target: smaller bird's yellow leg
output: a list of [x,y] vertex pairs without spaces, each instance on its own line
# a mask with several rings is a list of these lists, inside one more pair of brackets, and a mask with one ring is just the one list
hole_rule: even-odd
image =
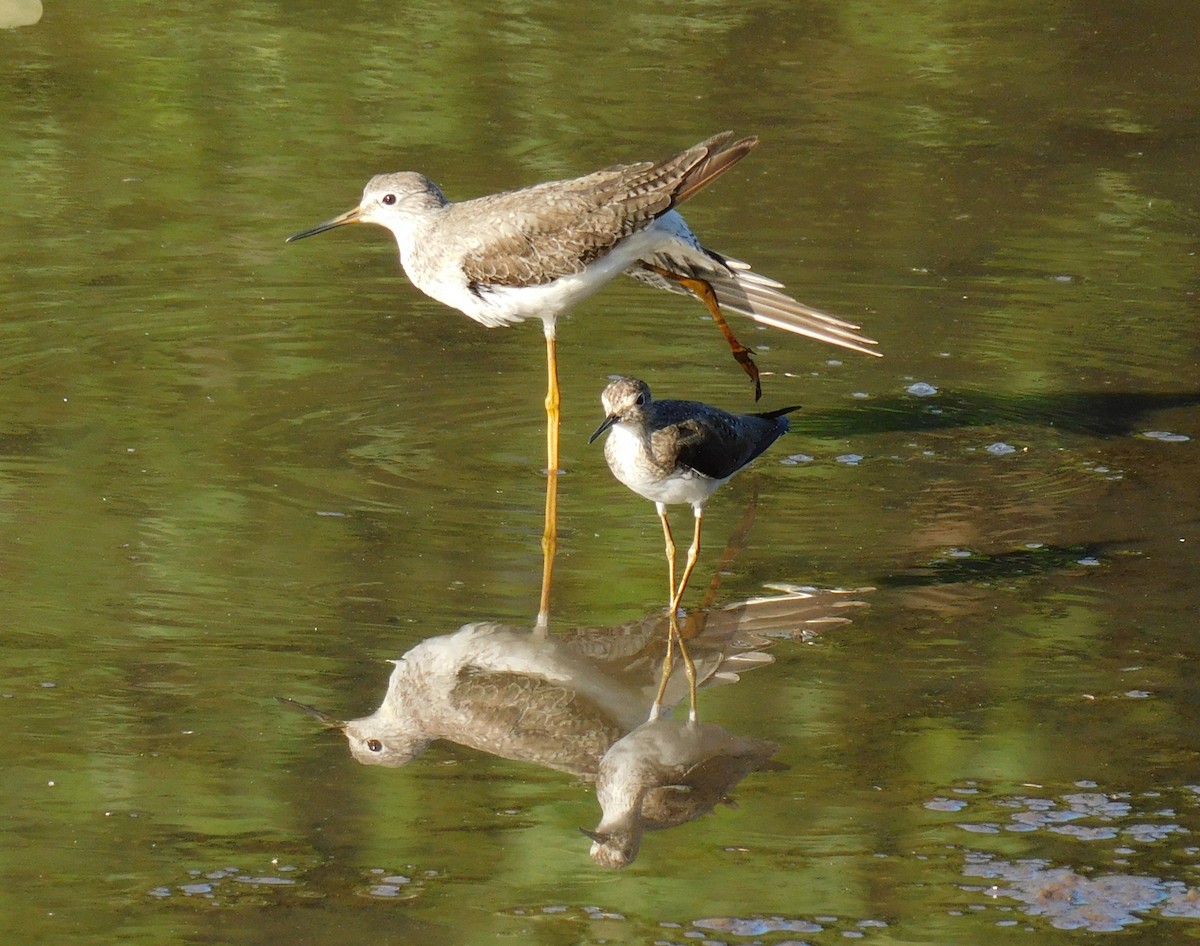
[[698,559],[700,544],[701,530],[703,511],[699,505],[694,506],[695,525],[693,541],[689,549],[683,575],[678,588],[673,595],[670,608],[672,614],[676,613],[680,605],[682,597]]
[[673,602],[675,598],[675,561],[676,549],[666,511],[666,506],[662,503],[655,503],[662,525],[665,543],[665,551],[668,567],[668,603]]
[[[674,607],[669,612],[669,625],[666,651],[663,663],[659,688],[650,712],[650,721],[657,720],[661,712],[663,699],[673,667],[673,652],[674,642],[678,638]],[[666,506],[662,503],[656,503],[656,508],[662,524],[665,546],[665,553],[668,566],[668,602],[673,605],[675,598],[675,563],[676,549],[666,511]]]

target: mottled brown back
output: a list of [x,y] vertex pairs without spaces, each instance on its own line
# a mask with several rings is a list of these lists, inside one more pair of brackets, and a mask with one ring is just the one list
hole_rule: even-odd
[[511,286],[539,285],[580,271],[625,239],[697,192],[736,163],[757,145],[757,138],[745,138],[725,147],[732,133],[726,131],[661,162],[646,162],[614,166],[579,178],[546,183],[450,205],[439,223],[449,233],[461,228],[464,240],[488,238],[462,261],[467,281],[481,290],[490,285]]

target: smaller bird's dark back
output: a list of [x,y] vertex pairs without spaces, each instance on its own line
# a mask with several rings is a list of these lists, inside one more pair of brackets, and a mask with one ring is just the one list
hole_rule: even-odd
[[681,435],[678,462],[712,478],[723,479],[730,477],[764,452],[789,428],[788,413],[798,408],[794,406],[760,414],[734,414],[710,407],[679,425]]

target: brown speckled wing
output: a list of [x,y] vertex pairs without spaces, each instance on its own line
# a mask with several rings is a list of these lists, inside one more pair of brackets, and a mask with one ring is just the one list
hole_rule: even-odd
[[537,763],[584,778],[594,778],[601,757],[623,733],[598,707],[570,688],[535,676],[485,671],[469,666],[459,672],[450,700],[470,723],[460,732],[442,734],[444,738],[507,758]]
[[632,233],[637,232],[724,172],[752,148],[756,139],[745,139],[720,152],[729,136],[726,132],[663,161],[618,165],[575,179],[546,183],[449,206],[442,226],[461,230],[463,241],[474,240],[478,247],[463,259],[464,274],[469,284],[480,287],[541,285],[565,275],[578,273]]

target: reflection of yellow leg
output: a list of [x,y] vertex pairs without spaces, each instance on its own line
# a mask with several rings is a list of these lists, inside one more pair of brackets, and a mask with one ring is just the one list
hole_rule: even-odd
[[541,593],[537,623],[539,627],[546,627],[549,619],[549,603],[557,544],[557,496],[559,465],[560,396],[557,367],[555,326],[549,320],[545,324],[547,355],[548,386],[545,402],[547,429],[547,476],[543,541],[543,571]]
[[698,559],[700,544],[702,517],[702,507],[694,506],[695,526],[693,541],[689,549],[686,565],[678,587],[673,596],[670,608],[671,625],[678,644],[688,681],[690,702],[689,719],[694,722],[697,718],[696,697],[697,685],[695,667],[687,648],[686,643],[679,628],[677,618],[678,609],[684,592]]
[[661,712],[664,695],[671,675],[673,660],[673,644],[677,634],[677,623],[672,615],[669,620],[667,647],[662,667],[659,687],[650,711],[649,721],[653,722],[659,718]]
[[695,666],[687,647],[677,620],[672,618],[672,625],[676,637],[681,658],[683,662],[689,688],[689,721],[693,722],[697,721],[697,680]]
[[695,519],[695,530],[692,544],[689,549],[687,561],[678,589],[675,588],[675,547],[667,518],[664,504],[658,503],[657,508],[663,527],[669,572],[670,601],[668,613],[669,622],[667,647],[662,669],[659,688],[651,709],[650,721],[658,718],[673,666],[674,647],[677,643],[689,685],[689,720],[697,721],[697,683],[695,667],[678,622],[678,608],[689,579],[698,559],[702,511],[700,507],[694,507]]
[[659,718],[665,693],[673,668],[673,644],[677,643],[689,685],[689,720],[693,722],[697,720],[696,696],[697,686],[695,667],[689,653],[674,611],[669,616],[667,651],[664,658],[660,679],[660,685],[650,712],[649,720],[654,721]]

